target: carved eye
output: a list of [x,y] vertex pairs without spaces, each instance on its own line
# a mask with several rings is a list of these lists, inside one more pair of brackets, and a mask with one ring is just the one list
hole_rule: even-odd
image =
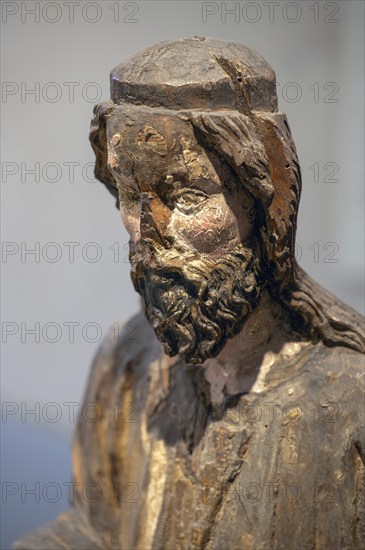
[[185,214],[190,214],[196,212],[205,201],[207,200],[208,196],[203,192],[199,190],[190,190],[186,191],[182,191],[175,193],[171,197],[175,205],[179,211]]

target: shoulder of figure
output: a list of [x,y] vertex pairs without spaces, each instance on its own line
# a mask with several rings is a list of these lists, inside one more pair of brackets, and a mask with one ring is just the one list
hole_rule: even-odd
[[89,377],[85,400],[89,400],[100,399],[103,388],[107,391],[116,384],[120,384],[127,372],[131,373],[146,369],[151,362],[161,354],[161,346],[157,339],[151,326],[143,312],[140,312],[124,323],[115,323],[110,327],[110,331],[104,339],[99,348],[93,361],[91,371]]
[[337,346],[329,347],[321,344],[319,353],[320,359],[318,362],[318,370],[322,370],[323,374],[328,378],[339,379],[340,377],[343,381],[342,389],[346,390],[346,384],[350,387],[357,386],[365,388],[365,354],[354,350],[344,346]]
[[[321,344],[317,344],[305,366],[306,376],[306,391],[312,401],[317,403],[319,409],[325,414],[335,416],[338,429],[342,426],[349,437],[364,440],[364,434],[360,436],[365,424],[365,355],[343,346],[328,347]],[[335,410],[336,415],[332,414]]]

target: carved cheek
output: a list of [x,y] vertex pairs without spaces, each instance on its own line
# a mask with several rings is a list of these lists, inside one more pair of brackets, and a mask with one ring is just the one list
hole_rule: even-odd
[[239,231],[237,221],[233,214],[224,200],[207,200],[208,204],[204,206],[196,213],[185,215],[175,210],[170,223],[169,228],[174,232],[175,236],[181,239],[193,247],[201,253],[209,254],[226,249],[228,250],[239,243]]

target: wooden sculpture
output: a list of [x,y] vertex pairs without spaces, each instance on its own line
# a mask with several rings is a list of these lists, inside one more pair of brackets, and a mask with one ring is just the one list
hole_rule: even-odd
[[[286,116],[278,111],[274,71],[260,55],[243,44],[200,37],[159,43],[116,67],[111,74],[111,100],[95,107],[90,136],[96,156],[96,175],[114,195],[130,237],[131,279],[143,302],[143,310],[121,332],[120,341],[106,340],[95,359],[84,402],[97,404],[101,413],[93,423],[80,416],[73,451],[75,494],[74,509],[15,544],[15,549],[96,549],[179,550],[364,549],[365,537],[364,335],[362,317],[313,281],[295,262],[295,237],[301,182],[299,163]],[[95,488],[94,496],[86,498],[84,487]]]

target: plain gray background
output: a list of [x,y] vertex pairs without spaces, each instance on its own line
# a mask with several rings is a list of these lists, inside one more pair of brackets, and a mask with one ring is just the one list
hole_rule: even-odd
[[[91,361],[102,337],[111,332],[110,327],[130,317],[140,305],[129,278],[127,236],[111,196],[92,176],[93,155],[87,139],[94,101],[109,99],[109,69],[142,49],[162,40],[200,35],[240,41],[258,50],[277,71],[279,108],[287,114],[302,167],[303,187],[297,240],[300,263],[313,277],[357,310],[363,312],[363,189],[364,5],[362,1],[314,2],[199,2],[192,1],[74,2],[2,2],[2,266],[2,430],[3,548],[29,529],[35,528],[67,507],[67,483],[71,480],[70,443],[75,424],[73,413],[78,413]],[[74,246],[74,262],[69,259]],[[36,254],[26,254],[32,248]]]

